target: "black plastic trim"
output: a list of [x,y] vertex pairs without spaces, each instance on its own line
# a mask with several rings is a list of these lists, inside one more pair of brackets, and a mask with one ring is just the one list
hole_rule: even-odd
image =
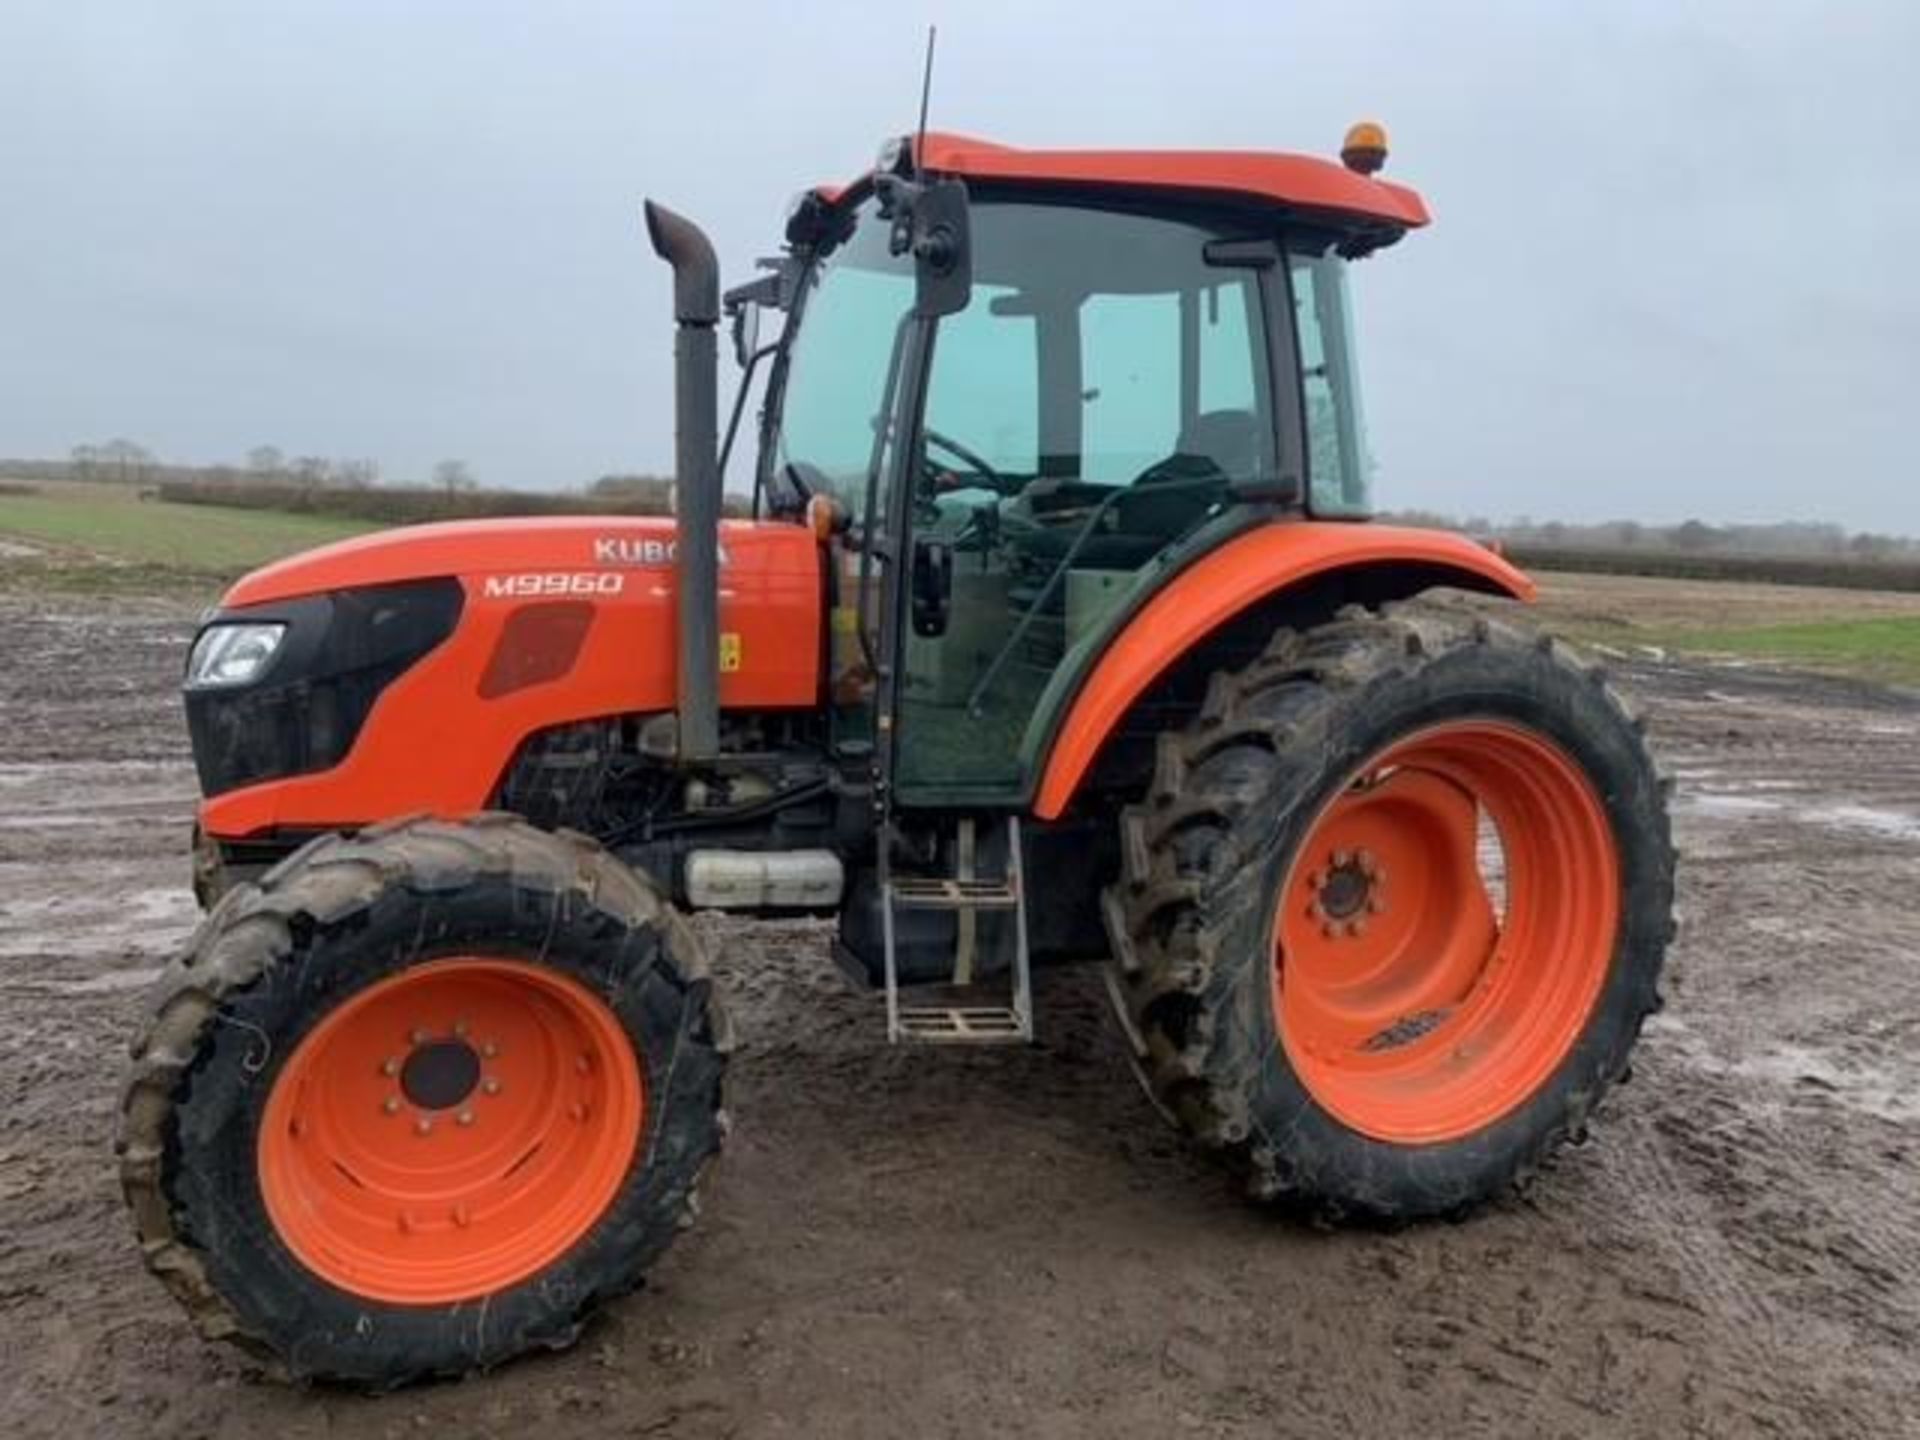
[[201,627],[233,622],[282,623],[289,629],[261,680],[234,688],[198,688],[185,690],[186,716],[202,792],[208,798],[251,784],[329,769],[347,757],[380,693],[395,679],[444,641],[454,630],[465,597],[460,583],[451,576],[341,591],[214,612]]

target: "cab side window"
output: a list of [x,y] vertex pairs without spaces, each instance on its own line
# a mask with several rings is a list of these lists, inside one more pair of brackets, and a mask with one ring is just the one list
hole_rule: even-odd
[[1080,478],[1091,483],[1124,485],[1175,450],[1180,427],[1180,303],[1176,294],[1092,294],[1081,304],[1079,314],[1083,408]]

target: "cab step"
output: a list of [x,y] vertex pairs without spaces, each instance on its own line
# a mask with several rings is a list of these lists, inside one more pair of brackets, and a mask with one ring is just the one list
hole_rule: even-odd
[[[975,876],[976,822],[969,817],[959,820],[955,846],[959,873],[952,876],[893,876],[890,867],[891,846],[884,837],[881,846],[882,923],[888,1036],[890,1043],[969,1045],[1029,1043],[1034,1036],[1023,861],[1018,817],[1005,817],[1005,872],[997,877]],[[957,911],[955,958],[948,985],[964,989],[972,986],[979,913],[1011,912],[1015,943],[1008,1005],[948,1004],[904,1004],[898,977],[895,913],[911,908]]]
[[891,881],[893,901],[901,908],[940,909],[1012,909],[1018,906],[1018,896],[1012,885],[1005,881],[950,878],[897,877]]
[[1029,1039],[1030,1035],[1017,1009],[1005,1007],[918,1006],[900,1006],[898,1012],[899,1038],[927,1044],[971,1044],[1016,1043]]

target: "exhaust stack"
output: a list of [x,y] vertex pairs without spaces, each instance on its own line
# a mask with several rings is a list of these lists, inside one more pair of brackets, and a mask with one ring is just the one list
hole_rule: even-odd
[[654,251],[674,270],[676,467],[675,487],[678,630],[678,755],[681,760],[712,759],[718,752],[718,534],[721,488],[717,459],[717,327],[720,314],[719,270],[712,244],[696,224],[649,200],[643,209]]

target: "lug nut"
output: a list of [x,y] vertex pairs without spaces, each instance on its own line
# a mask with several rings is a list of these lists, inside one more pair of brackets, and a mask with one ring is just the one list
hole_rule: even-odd
[[1344,849],[1334,852],[1332,859],[1333,866],[1337,869],[1346,868],[1352,861],[1353,857],[1352,852]]
[[1363,934],[1366,928],[1366,922],[1362,919],[1357,918],[1347,921],[1346,926],[1346,934],[1351,937],[1357,937]]
[[389,1116],[397,1114],[401,1107],[401,1100],[396,1096],[389,1096],[382,1103],[382,1111]]
[[1322,926],[1322,934],[1328,938],[1337,938],[1340,932],[1340,926],[1330,918]]
[[497,1096],[501,1091],[501,1083],[497,1078],[489,1077],[482,1082],[482,1091],[489,1096]]
[[1368,912],[1377,915],[1385,912],[1385,902],[1376,894],[1369,896],[1366,905]]
[[1356,861],[1362,873],[1369,878],[1373,877],[1377,871],[1377,860],[1370,850],[1362,849],[1357,854]]
[[487,1058],[493,1058],[497,1057],[499,1050],[498,1044],[492,1041],[486,1041],[480,1048],[482,1055]]
[[400,1073],[401,1063],[398,1058],[390,1057],[382,1062],[380,1073],[387,1077],[395,1077]]
[[422,1117],[415,1122],[415,1133],[419,1136],[424,1137],[430,1134],[433,1128],[432,1120]]
[[416,1027],[410,1032],[409,1039],[413,1045],[418,1046],[426,1044],[430,1038],[429,1032],[425,1029],[420,1027]]
[[469,1108],[462,1108],[456,1115],[456,1122],[463,1127],[472,1125],[475,1117],[473,1111]]
[[1315,870],[1309,876],[1308,882],[1311,889],[1317,892],[1324,889],[1327,883],[1327,875],[1325,871]]
[[455,1038],[464,1039],[470,1030],[466,1020],[461,1019],[455,1021],[452,1027],[452,1034]]

